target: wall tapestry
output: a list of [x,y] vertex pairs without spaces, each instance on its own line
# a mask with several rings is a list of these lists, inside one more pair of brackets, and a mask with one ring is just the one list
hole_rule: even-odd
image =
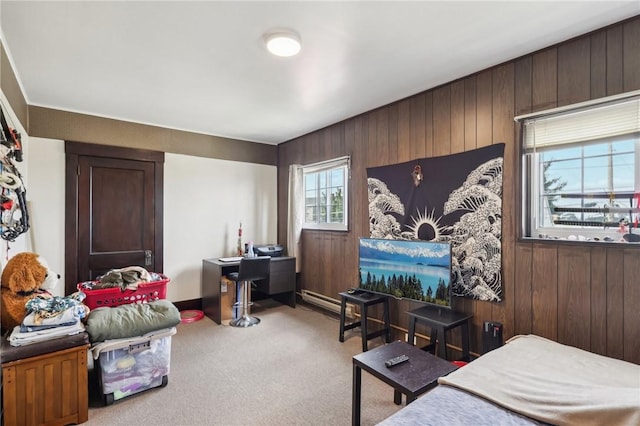
[[371,238],[450,242],[452,251],[452,269],[451,286],[453,295],[488,301],[502,301],[501,262],[502,189],[504,144],[500,143],[466,152],[438,157],[417,159],[408,162],[385,166],[367,168],[370,233]]

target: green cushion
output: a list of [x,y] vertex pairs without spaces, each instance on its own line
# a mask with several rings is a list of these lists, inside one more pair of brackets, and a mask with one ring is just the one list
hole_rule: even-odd
[[103,307],[92,310],[87,319],[86,328],[91,343],[138,336],[160,329],[173,327],[180,323],[180,313],[173,303],[164,299],[142,304],[131,304],[112,307]]

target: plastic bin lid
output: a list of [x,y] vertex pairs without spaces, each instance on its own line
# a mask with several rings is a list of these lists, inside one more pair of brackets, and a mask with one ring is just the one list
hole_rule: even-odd
[[172,328],[159,329],[143,335],[133,337],[117,339],[107,340],[103,342],[95,342],[91,348],[91,352],[94,359],[97,359],[101,353],[119,349],[127,348],[132,344],[136,344],[157,339],[173,336],[177,331],[176,327],[170,327]]

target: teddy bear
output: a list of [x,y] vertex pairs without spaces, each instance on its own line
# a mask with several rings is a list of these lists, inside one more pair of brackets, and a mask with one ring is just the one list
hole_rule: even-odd
[[6,331],[12,329],[16,326],[21,324],[26,315],[25,305],[30,300],[39,295],[48,294],[48,291],[56,286],[60,278],[59,274],[49,269],[47,262],[42,256],[31,252],[21,252],[10,258],[3,270],[0,279],[1,313],[0,317],[2,329]]

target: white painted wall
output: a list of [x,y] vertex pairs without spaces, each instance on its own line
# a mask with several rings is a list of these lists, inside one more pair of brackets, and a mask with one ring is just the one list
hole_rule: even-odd
[[61,280],[55,289],[51,291],[54,295],[64,296],[64,263],[65,252],[64,237],[65,165],[64,141],[29,137],[27,142],[28,150],[24,155],[24,161],[28,167],[28,180],[26,188],[27,201],[32,225],[26,235],[27,241],[27,250],[37,253],[46,259],[50,268],[61,275]]
[[[202,259],[233,255],[237,245],[238,226],[242,221],[243,243],[252,240],[256,243],[277,243],[277,167],[173,154],[166,154],[164,169],[164,272],[170,279],[167,298],[173,302],[201,298],[201,271]],[[64,204],[65,164],[64,141],[30,137],[18,126],[24,144],[24,161],[18,165],[27,186],[27,199],[30,207],[31,229],[9,245],[8,257],[22,251],[34,251],[46,258],[51,268],[62,275],[61,283],[51,293],[64,296]],[[6,264],[7,244],[2,242],[2,265]],[[9,105],[2,94],[4,111]],[[12,122],[20,124],[14,116]]]
[[172,280],[168,286],[168,299],[174,301],[201,298],[200,288],[202,259],[234,255],[237,245],[238,229],[241,221],[243,230],[243,243],[252,240],[257,243],[277,243],[277,192],[277,167],[172,154],[166,154],[164,178],[164,272]]

